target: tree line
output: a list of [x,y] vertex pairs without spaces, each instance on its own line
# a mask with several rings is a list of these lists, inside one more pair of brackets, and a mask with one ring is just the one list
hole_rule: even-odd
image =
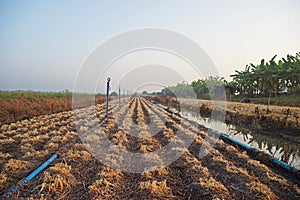
[[294,92],[300,92],[300,52],[295,55],[296,56],[289,55],[275,62],[276,55],[268,61],[262,59],[260,63],[255,65],[251,63],[246,65],[245,69],[240,71],[236,70],[231,76],[234,80],[228,81],[221,77],[211,77],[196,80],[190,83],[183,82],[176,85],[163,88],[160,92],[152,93],[156,95],[166,95],[171,96],[173,95],[187,97],[195,97],[201,99],[209,99],[217,94],[218,88],[223,87],[228,95],[239,95],[245,97],[266,97],[269,95],[276,96],[283,91]]

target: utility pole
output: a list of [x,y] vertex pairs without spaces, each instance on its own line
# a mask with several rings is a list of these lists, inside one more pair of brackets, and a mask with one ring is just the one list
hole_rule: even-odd
[[106,118],[108,118],[108,106],[109,96],[110,82],[111,80],[109,76],[107,79],[107,84],[106,99]]
[[123,89],[123,102],[125,105],[125,89]]
[[119,108],[121,105],[121,98],[120,100],[121,96],[120,98],[121,90],[120,85],[119,87],[119,96],[118,94],[119,98]]

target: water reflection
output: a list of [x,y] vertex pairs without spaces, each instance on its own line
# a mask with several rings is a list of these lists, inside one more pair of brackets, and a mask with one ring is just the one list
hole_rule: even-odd
[[208,128],[212,128],[216,130],[227,134],[231,137],[247,144],[252,147],[263,151],[268,153],[276,158],[293,166],[300,169],[300,144],[292,138],[287,136],[283,133],[273,133],[275,132],[269,133],[267,132],[259,133],[246,128],[246,127],[229,124],[209,118],[200,116],[199,112],[194,112],[185,110],[181,110],[180,114],[184,117],[197,122],[202,125]]

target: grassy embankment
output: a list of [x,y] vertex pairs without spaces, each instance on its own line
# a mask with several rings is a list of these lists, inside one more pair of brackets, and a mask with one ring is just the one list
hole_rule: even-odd
[[232,102],[227,102],[225,106],[216,102],[210,100],[184,99],[180,99],[180,103],[177,98],[161,97],[148,97],[154,101],[154,102],[162,104],[170,108],[183,109],[195,111],[199,112],[201,115],[210,117],[213,109],[216,113],[220,112],[221,115],[224,111],[226,114],[225,122],[227,123],[245,126],[257,132],[265,131],[280,132],[284,132],[290,135],[299,137],[300,125],[300,107],[281,106],[269,105],[271,106],[250,103]]
[[[298,94],[292,94],[284,96],[271,97],[270,100],[270,105],[285,106],[287,106],[300,107],[300,95]],[[250,100],[252,103],[263,104],[267,105],[268,103],[268,98],[266,97],[261,97],[259,98],[250,98]]]

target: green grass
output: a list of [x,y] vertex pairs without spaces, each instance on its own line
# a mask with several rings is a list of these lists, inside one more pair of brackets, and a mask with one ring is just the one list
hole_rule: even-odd
[[[288,94],[290,95],[282,96],[271,97],[270,100],[283,101],[300,101],[300,95],[298,94]],[[268,97],[261,97],[257,98],[249,98],[252,100],[264,101],[268,100]]]
[[[34,99],[40,97],[52,97],[61,98],[72,97],[72,93],[70,92],[44,92],[26,91],[0,91],[0,99],[4,99],[8,100],[9,99],[17,99],[21,98]],[[81,95],[83,96],[94,95],[92,94],[79,94],[81,97]],[[97,94],[96,97],[103,96],[102,94]]]
[[[270,105],[274,105],[289,106],[294,106],[299,107],[300,105],[300,95],[298,94],[290,94],[286,96],[282,96],[272,97],[270,99]],[[265,104],[265,106],[268,102],[268,97],[261,97],[259,98],[250,98],[251,103]]]

